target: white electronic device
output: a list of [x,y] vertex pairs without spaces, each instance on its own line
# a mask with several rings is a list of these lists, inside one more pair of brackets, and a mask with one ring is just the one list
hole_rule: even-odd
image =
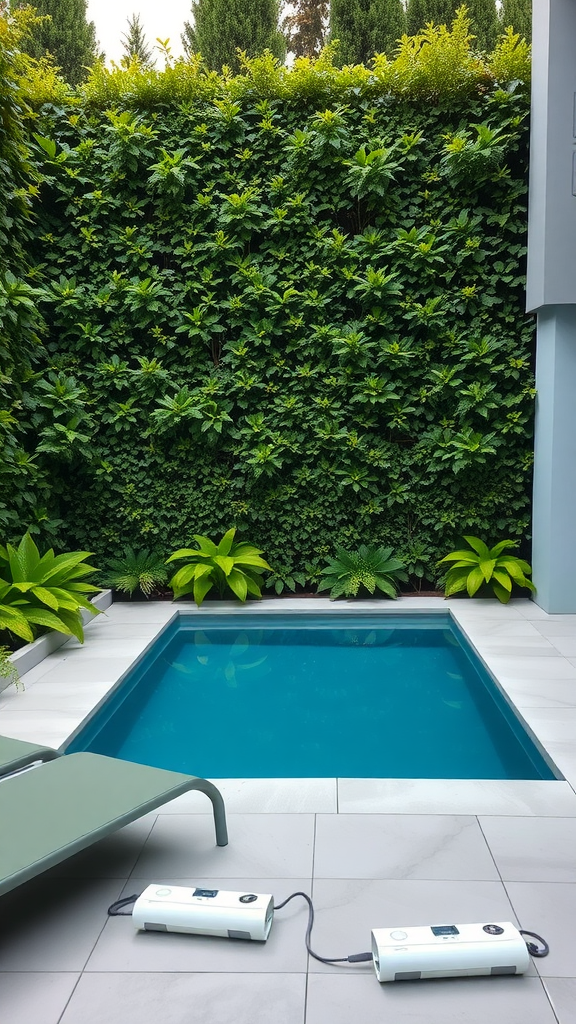
[[132,915],[135,926],[138,930],[177,932],[262,941],[266,940],[272,926],[274,907],[272,895],[247,892],[232,892],[223,890],[150,884],[136,900]]
[[380,982],[463,976],[523,974],[531,962],[525,941],[515,926],[509,922],[468,924],[410,927],[380,928],[372,931],[372,945],[373,961],[377,977]]

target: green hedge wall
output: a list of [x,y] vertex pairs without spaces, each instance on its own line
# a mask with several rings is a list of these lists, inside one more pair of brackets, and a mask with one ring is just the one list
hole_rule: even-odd
[[219,100],[146,112],[45,109],[41,126],[45,181],[34,249],[34,278],[45,287],[46,370],[31,391],[37,451],[52,480],[52,509],[62,542],[89,548],[103,559],[128,543],[157,546],[167,553],[199,532],[215,535],[233,525],[262,548],[280,574],[304,570],[310,579],[336,544],[391,543],[416,573],[434,579],[434,561],[464,533],[525,538],[529,528],[533,322],[523,314],[526,213],[527,100],[513,91],[494,90],[448,108],[356,95],[322,110],[295,100]]
[[486,60],[472,50],[464,11],[451,27],[404,40],[393,63],[376,56],[372,67],[336,69],[327,50],[315,63],[301,58],[290,73],[269,55],[246,62],[240,77],[208,74],[199,59],[157,71],[95,69],[84,91],[72,94],[48,63],[24,62],[11,51],[10,23],[0,20],[0,76],[6,85],[0,151],[6,173],[0,196],[0,390],[0,517],[5,538],[17,538],[27,526],[61,547],[90,548],[100,563],[129,544],[157,547],[166,554],[199,531],[216,536],[232,525],[264,549],[280,580],[299,570],[311,581],[338,543],[387,542],[405,559],[414,578],[435,579],[435,561],[466,531],[494,539],[510,534],[525,544],[529,535],[533,323],[523,314],[528,100],[522,86],[529,72],[529,52],[510,32]]

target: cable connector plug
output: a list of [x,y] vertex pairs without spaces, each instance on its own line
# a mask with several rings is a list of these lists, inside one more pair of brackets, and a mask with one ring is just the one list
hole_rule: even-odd
[[347,961],[351,963],[373,961],[373,956],[372,952],[363,952],[365,953],[354,954],[347,957]]

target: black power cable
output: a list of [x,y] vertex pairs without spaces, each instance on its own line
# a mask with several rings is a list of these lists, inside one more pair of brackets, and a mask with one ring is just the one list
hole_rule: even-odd
[[326,964],[350,962],[349,963],[365,962],[373,960],[372,952],[368,952],[356,954],[341,958],[325,958],[317,954],[311,949],[310,942],[311,934],[314,922],[314,910],[312,902],[309,896],[303,892],[299,891],[292,894],[281,903],[274,906],[274,910],[280,910],[291,900],[297,896],[301,896],[306,900],[309,910],[308,924],[305,936],[306,949],[311,956],[317,960]]
[[549,945],[545,939],[536,933],[529,931],[519,929],[521,935],[527,935],[538,940],[542,945],[541,949],[534,943],[530,942],[526,942],[527,948],[531,956],[538,958],[546,957],[550,951]]

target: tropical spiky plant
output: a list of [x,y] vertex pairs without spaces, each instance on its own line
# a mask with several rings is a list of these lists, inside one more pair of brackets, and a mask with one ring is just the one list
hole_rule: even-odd
[[160,586],[167,583],[169,573],[166,567],[164,558],[156,551],[152,551],[148,549],[135,550],[127,545],[122,556],[109,562],[103,576],[103,585],[131,595],[138,590],[148,598]]
[[261,575],[264,570],[271,570],[269,564],[259,556],[263,553],[247,542],[234,543],[235,529],[227,531],[218,546],[208,538],[198,535],[193,536],[198,545],[197,549],[179,549],[169,557],[168,562],[184,558],[188,560],[188,564],[179,569],[169,582],[169,586],[173,589],[175,598],[191,593],[199,607],[208,593],[215,585],[220,597],[224,597],[228,589],[243,602],[249,595],[261,598]]
[[372,594],[378,589],[393,599],[397,597],[397,581],[407,581],[408,577],[404,571],[404,564],[392,554],[393,549],[374,545],[362,545],[357,551],[349,552],[342,548],[338,548],[335,556],[324,569],[318,587],[318,592],[329,589],[331,601],[341,596],[356,596],[362,587]]
[[490,548],[481,540],[473,536],[465,536],[464,540],[470,545],[470,549],[457,550],[449,553],[436,564],[441,565],[448,562],[454,563],[446,574],[444,582],[445,597],[465,590],[471,598],[483,584],[489,585],[498,599],[503,603],[507,603],[510,598],[513,584],[535,591],[535,586],[527,577],[532,571],[529,563],[516,556],[503,553],[508,548],[517,547],[517,542],[510,540],[504,540]]

